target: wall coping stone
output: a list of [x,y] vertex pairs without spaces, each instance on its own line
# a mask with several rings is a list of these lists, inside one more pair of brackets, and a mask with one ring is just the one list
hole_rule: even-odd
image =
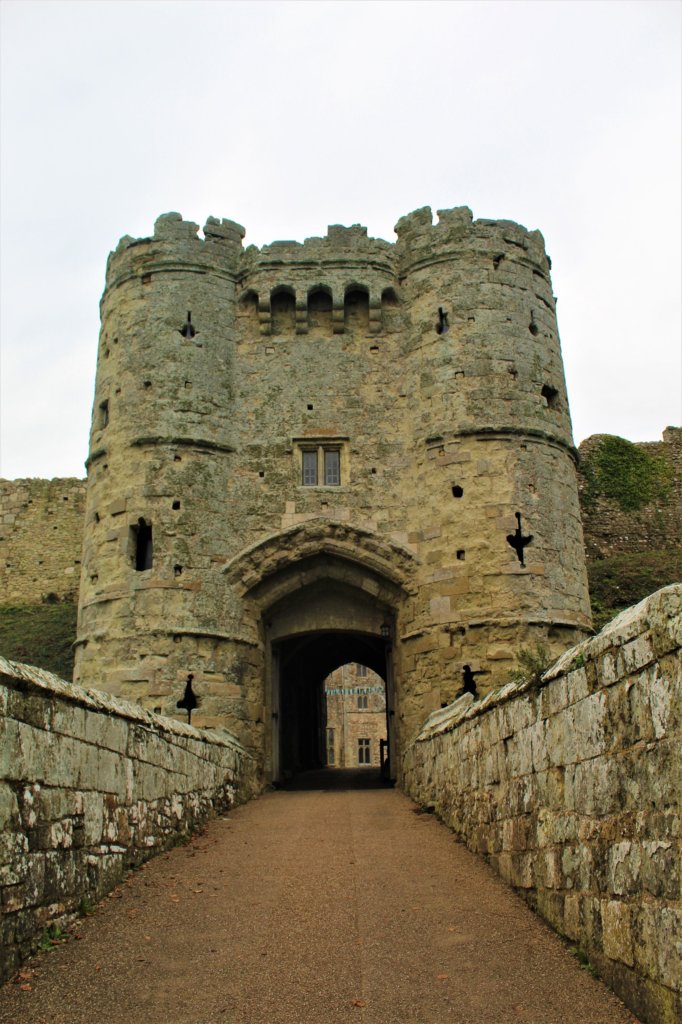
[[0,678],[11,683],[28,684],[29,688],[42,693],[45,697],[54,696],[97,713],[117,716],[150,728],[156,731],[223,747],[230,747],[247,757],[252,757],[233,735],[227,729],[203,730],[147,710],[137,704],[119,699],[107,693],[67,682],[51,672],[34,666],[13,662],[0,656]]
[[653,663],[664,654],[682,645],[682,583],[675,583],[663,588],[622,612],[604,626],[600,633],[579,643],[564,653],[543,675],[538,685],[529,680],[508,683],[486,695],[481,701],[474,702],[471,694],[464,694],[444,708],[434,711],[425,721],[414,743],[427,742],[435,736],[451,732],[463,721],[475,718],[507,702],[532,689],[541,689],[553,680],[583,666],[586,661],[597,659],[613,649],[618,648],[651,630],[651,622],[654,618],[667,622],[664,630],[658,628],[652,640],[649,662]]

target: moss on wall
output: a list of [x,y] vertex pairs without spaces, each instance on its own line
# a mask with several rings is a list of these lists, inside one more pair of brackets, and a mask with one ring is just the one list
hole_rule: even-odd
[[583,506],[590,511],[600,497],[615,501],[622,511],[636,511],[655,501],[665,501],[670,497],[673,472],[671,465],[663,458],[649,454],[641,446],[616,436],[603,435],[582,465],[582,474],[585,484],[582,496]]

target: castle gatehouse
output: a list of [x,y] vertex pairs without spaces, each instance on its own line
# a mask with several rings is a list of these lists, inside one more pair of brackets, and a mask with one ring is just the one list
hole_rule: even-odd
[[243,247],[244,228],[232,221],[209,218],[203,230],[172,212],[159,217],[152,238],[123,238],[108,261],[90,443],[75,678],[166,714],[175,714],[189,675],[199,702],[192,724],[229,728],[256,757],[265,781],[325,762],[324,678],[347,662],[367,666],[385,681],[390,774],[399,776],[402,753],[430,712],[448,703],[472,680],[480,695],[508,680],[518,648],[541,641],[556,656],[590,632],[590,614],[573,444],[550,273],[542,235],[509,221],[474,220],[467,207],[437,212],[424,207],[398,220],[396,243],[369,238],[365,228],[332,226],[324,237]]

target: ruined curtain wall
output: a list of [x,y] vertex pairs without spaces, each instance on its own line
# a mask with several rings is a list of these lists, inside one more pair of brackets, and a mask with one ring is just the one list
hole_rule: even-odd
[[3,603],[28,604],[39,603],[49,595],[73,601],[77,600],[80,580],[80,567],[86,488],[85,481],[73,478],[0,480],[0,599]]
[[46,926],[61,924],[113,888],[128,869],[178,841],[204,819],[253,794],[255,773],[252,759],[227,732],[210,734],[150,713],[105,694],[81,689],[38,669],[0,660],[0,903],[3,912],[0,927],[0,982],[8,978],[19,963],[35,949]]
[[579,449],[581,464],[579,479],[583,522],[588,562],[613,556],[682,546],[682,428],[669,426],[664,430],[661,442],[641,442],[632,444],[620,438],[609,435],[593,435],[583,441]]
[[475,852],[480,853],[561,933],[584,950],[601,975],[642,1020],[663,1023],[681,1019],[682,916],[680,904],[680,825],[682,701],[682,585],[668,586],[617,617],[600,634],[565,653],[539,683],[511,684],[474,705],[468,696],[432,716],[405,758],[404,786],[417,802],[433,809]]

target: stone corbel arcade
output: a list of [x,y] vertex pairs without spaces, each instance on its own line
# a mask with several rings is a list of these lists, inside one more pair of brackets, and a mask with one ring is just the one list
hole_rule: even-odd
[[279,336],[291,334],[306,334],[311,330],[324,333],[342,334],[348,330],[362,329],[372,336],[395,328],[399,310],[399,299],[394,286],[386,286],[385,281],[369,284],[352,281],[341,287],[324,284],[298,286],[289,284],[279,284],[271,288],[249,288],[242,292],[238,304],[238,316],[258,323],[260,334],[266,336]]
[[358,662],[375,671],[385,681],[389,746],[389,773],[394,779],[400,755],[400,658],[395,643],[402,608],[408,599],[415,560],[408,550],[382,541],[366,531],[319,519],[274,535],[235,558],[224,570],[230,583],[241,593],[249,626],[257,633],[262,656],[261,679],[264,720],[264,773],[267,780],[283,781],[292,774],[324,764],[325,720],[323,681],[330,672],[347,662]]

